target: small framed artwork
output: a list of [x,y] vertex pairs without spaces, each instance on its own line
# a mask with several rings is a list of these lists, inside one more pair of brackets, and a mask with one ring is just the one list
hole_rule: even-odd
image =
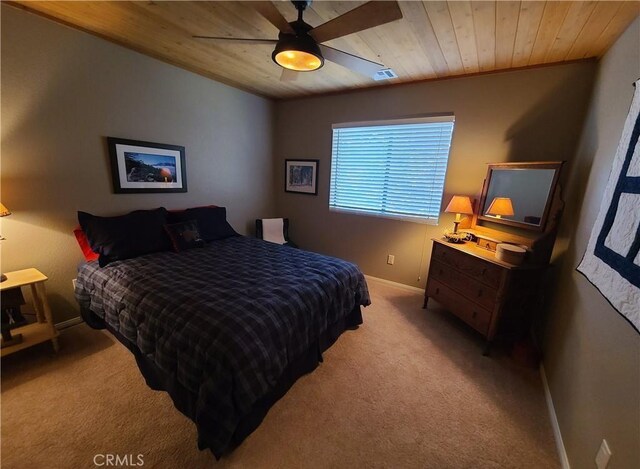
[[285,192],[299,193],[315,195],[318,193],[317,180],[318,168],[319,160],[315,159],[303,159],[299,160],[285,159]]
[[114,193],[160,193],[187,192],[187,185],[185,161],[185,148],[180,146],[108,137],[107,141],[110,154]]

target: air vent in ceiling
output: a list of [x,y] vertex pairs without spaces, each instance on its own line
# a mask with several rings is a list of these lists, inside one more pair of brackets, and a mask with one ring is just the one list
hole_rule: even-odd
[[398,77],[396,73],[391,69],[387,68],[388,69],[378,70],[374,76],[374,80],[377,81],[386,80],[396,78]]

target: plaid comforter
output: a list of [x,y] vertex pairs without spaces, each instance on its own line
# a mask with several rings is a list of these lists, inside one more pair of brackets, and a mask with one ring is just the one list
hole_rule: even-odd
[[81,307],[89,309],[133,344],[164,373],[175,378],[193,397],[193,417],[200,430],[206,426],[207,441],[199,440],[199,447],[210,447],[218,457],[226,450],[239,421],[251,411],[252,405],[273,388],[289,363],[307,351],[327,328],[346,316],[357,306],[370,304],[366,281],[357,266],[342,260],[240,236],[209,243],[206,247],[177,253],[163,252],[115,262],[101,269],[94,261],[80,266],[76,286],[76,297]]

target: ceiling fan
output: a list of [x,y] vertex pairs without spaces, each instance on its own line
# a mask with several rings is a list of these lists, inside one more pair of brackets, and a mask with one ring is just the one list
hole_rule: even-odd
[[271,1],[258,1],[246,2],[260,14],[280,30],[278,39],[258,39],[206,36],[193,36],[193,38],[226,41],[232,41],[253,44],[276,44],[272,56],[273,61],[284,69],[280,80],[287,81],[296,79],[298,72],[314,71],[322,67],[326,59],[366,76],[373,77],[380,71],[386,69],[384,65],[327,46],[321,43],[403,18],[397,1],[371,1],[360,6],[314,28],[303,20],[304,10],[311,4],[313,0],[291,1],[298,12],[298,19],[289,23]]

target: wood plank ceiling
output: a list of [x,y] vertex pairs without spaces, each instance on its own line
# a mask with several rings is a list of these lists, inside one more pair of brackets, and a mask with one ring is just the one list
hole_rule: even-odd
[[[268,97],[286,98],[393,83],[399,83],[523,67],[602,56],[638,14],[640,1],[410,1],[400,2],[404,19],[332,41],[328,45],[384,64],[397,72],[398,78],[391,81],[376,82],[330,62],[318,71],[300,74],[298,81],[280,82],[281,68],[271,61],[272,46],[217,42],[193,39],[191,35],[201,35],[276,39],[278,31],[246,2],[212,1],[148,1],[140,2],[106,1],[97,2],[30,1],[11,4],[99,36],[145,54],[224,83]],[[363,1],[316,1],[305,13],[305,21],[315,27],[360,5]],[[296,18],[295,8],[287,1],[276,1],[277,7],[290,22]]]

